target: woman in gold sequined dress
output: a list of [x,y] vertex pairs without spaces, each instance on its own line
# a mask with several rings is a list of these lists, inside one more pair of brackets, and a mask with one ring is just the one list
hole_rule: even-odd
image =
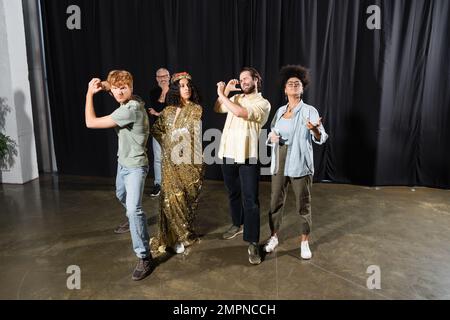
[[187,72],[173,74],[170,88],[166,98],[167,106],[161,113],[158,119],[151,129],[151,134],[160,143],[162,150],[162,180],[160,202],[160,211],[158,224],[159,228],[157,236],[151,239],[151,249],[156,254],[164,252],[166,248],[172,247],[176,253],[183,253],[186,247],[194,243],[197,239],[193,226],[198,199],[202,185],[204,170],[202,152],[202,133],[201,124],[202,108],[199,104],[199,96],[195,87],[192,83],[192,78]]

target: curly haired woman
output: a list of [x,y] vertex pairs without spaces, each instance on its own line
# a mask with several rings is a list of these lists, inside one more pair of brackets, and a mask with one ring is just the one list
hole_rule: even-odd
[[192,82],[192,78],[187,72],[173,74],[172,80],[166,99],[167,106],[161,113],[158,119],[151,129],[151,134],[160,143],[162,150],[162,179],[160,203],[159,230],[157,237],[151,239],[151,248],[153,252],[160,253],[170,246],[177,253],[183,253],[186,247],[194,243],[197,239],[193,226],[198,199],[203,181],[204,168],[202,154],[202,131],[201,126],[202,108],[199,104],[199,95]]
[[321,145],[327,140],[328,136],[321,122],[318,111],[314,107],[302,102],[303,93],[310,81],[308,70],[302,66],[294,65],[289,65],[282,68],[280,73],[283,89],[289,103],[278,109],[271,124],[271,132],[266,143],[272,147],[272,156],[271,171],[272,175],[271,192],[271,202],[269,216],[269,223],[271,231],[271,237],[264,247],[265,252],[271,253],[278,246],[278,233],[281,226],[289,183],[292,184],[296,199],[296,211],[301,219],[300,241],[301,240],[300,254],[303,259],[311,259],[312,255],[309,245],[309,238],[312,224],[311,213],[311,197],[312,177],[314,173],[313,151],[312,142]]

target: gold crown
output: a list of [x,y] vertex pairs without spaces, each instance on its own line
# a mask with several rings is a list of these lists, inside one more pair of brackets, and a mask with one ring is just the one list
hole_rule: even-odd
[[172,84],[177,81],[183,79],[193,80],[190,74],[186,72],[180,72],[182,73],[177,73],[172,76],[171,82]]

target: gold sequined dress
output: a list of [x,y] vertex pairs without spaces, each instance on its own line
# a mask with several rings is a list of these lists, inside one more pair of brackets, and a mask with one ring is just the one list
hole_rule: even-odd
[[204,169],[202,151],[202,132],[201,125],[202,107],[191,102],[182,107],[176,118],[177,107],[169,106],[164,109],[151,129],[151,133],[161,146],[162,179],[160,201],[160,211],[158,225],[159,229],[157,236],[151,239],[151,246],[152,252],[157,254],[165,251],[166,247],[173,247],[178,241],[188,246],[197,240],[193,226],[197,204],[203,181]]

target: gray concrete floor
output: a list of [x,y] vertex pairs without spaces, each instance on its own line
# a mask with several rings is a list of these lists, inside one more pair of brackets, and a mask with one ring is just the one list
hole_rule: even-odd
[[[286,216],[280,234],[281,244],[275,253],[267,256],[260,266],[250,266],[247,257],[247,246],[242,240],[242,236],[226,241],[219,238],[229,225],[227,198],[223,182],[206,181],[198,211],[198,232],[205,235],[200,243],[190,248],[186,254],[169,256],[163,260],[151,276],[140,282],[134,282],[130,279],[136,260],[132,252],[130,234],[116,235],[111,231],[124,219],[124,213],[114,196],[114,179],[46,175],[26,185],[0,185],[0,299],[450,299],[450,191],[424,188],[391,187],[371,188],[358,186],[327,184],[315,184],[313,188],[313,260],[301,261],[299,254],[299,218],[293,213],[294,205],[292,190],[288,197]],[[267,218],[271,184],[264,181],[261,185],[261,242],[269,237]],[[145,196],[144,206],[148,214],[151,235],[155,233],[158,205],[158,200]],[[69,290],[65,284],[69,275],[66,271],[71,264],[81,268],[81,290]],[[370,275],[366,270],[373,265],[379,266],[381,273],[381,289],[368,290],[366,283]],[[152,184],[149,179],[146,194]]]

